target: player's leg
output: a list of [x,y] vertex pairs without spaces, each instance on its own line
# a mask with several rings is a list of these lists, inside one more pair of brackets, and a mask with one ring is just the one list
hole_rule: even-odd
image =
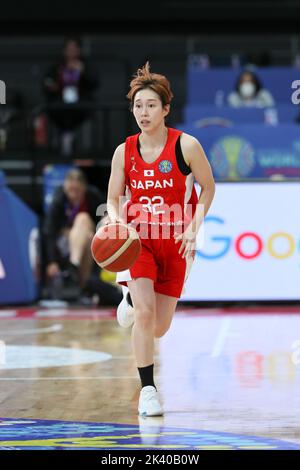
[[168,330],[170,327],[173,317],[177,304],[178,300],[177,298],[166,295],[160,293],[156,293],[156,312],[155,333],[155,337],[158,338],[162,337]]
[[[184,289],[184,285],[189,275],[193,262],[193,257],[189,256],[184,260],[180,257],[178,257],[178,250],[174,248],[174,244],[168,240],[164,240],[165,248],[164,253],[168,256],[163,256],[162,260],[164,264],[163,274],[158,276],[158,279],[155,285],[156,295],[156,314],[155,337],[158,338],[163,336],[167,332],[170,327],[177,304],[182,292]],[[171,253],[171,257],[167,254]]]
[[[133,307],[135,307],[131,294],[128,289],[132,280],[136,279],[138,283],[142,279],[146,279],[148,283],[150,279],[155,280],[157,276],[157,266],[152,252],[151,241],[146,239],[142,239],[142,248],[138,259],[131,268],[117,274],[117,282],[122,283],[123,298],[117,309],[117,319],[120,325],[125,328],[130,326],[134,323]],[[139,291],[136,296],[143,295],[143,290]],[[151,285],[151,289],[153,292],[153,285]],[[136,284],[131,284],[133,286]]]
[[138,371],[140,376],[142,389],[140,394],[139,403],[139,414],[150,416],[157,416],[162,414],[162,409],[158,397],[157,391],[154,382],[154,341],[156,313],[156,296],[154,290],[154,284],[153,280],[146,278],[138,278],[128,282],[129,289],[134,308],[134,324],[132,330],[132,345]]
[[132,329],[132,339],[133,351],[135,356],[137,367],[144,367],[153,363],[154,345],[154,335],[156,312],[156,296],[154,290],[154,283],[151,279],[145,278],[139,278],[128,282],[128,285],[131,297],[134,307],[134,325]]

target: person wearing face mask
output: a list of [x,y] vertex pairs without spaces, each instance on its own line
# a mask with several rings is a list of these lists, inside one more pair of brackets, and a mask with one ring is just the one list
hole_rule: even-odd
[[262,87],[261,83],[257,76],[251,71],[245,71],[240,74],[237,80],[235,91],[231,92],[228,97],[228,105],[234,108],[249,107],[264,108],[274,106],[274,100],[270,92]]

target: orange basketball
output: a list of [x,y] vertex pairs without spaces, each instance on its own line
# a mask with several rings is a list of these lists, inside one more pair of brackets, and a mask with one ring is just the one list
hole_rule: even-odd
[[134,228],[121,223],[113,223],[100,227],[95,234],[91,244],[91,249],[92,255],[96,263],[101,267],[109,271],[116,272],[125,270],[131,267],[139,255],[141,250],[141,243],[138,234]]

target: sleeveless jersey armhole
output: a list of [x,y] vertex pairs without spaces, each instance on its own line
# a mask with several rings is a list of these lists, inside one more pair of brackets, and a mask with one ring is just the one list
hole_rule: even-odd
[[124,159],[125,178],[125,182],[126,186],[129,186],[129,176],[130,162],[131,144],[132,146],[130,137],[127,137],[125,142]]
[[180,140],[181,133],[177,139],[175,148],[176,158],[177,164],[179,169],[183,175],[188,175],[191,173],[191,169],[190,168],[185,161],[183,155]]
[[139,138],[137,138],[137,150],[140,157],[142,158],[141,151],[141,146]]

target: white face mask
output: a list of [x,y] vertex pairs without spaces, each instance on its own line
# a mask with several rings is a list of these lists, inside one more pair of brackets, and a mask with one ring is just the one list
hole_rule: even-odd
[[241,84],[239,88],[240,92],[240,93],[244,98],[248,98],[252,97],[255,93],[255,85],[251,82],[245,82]]

